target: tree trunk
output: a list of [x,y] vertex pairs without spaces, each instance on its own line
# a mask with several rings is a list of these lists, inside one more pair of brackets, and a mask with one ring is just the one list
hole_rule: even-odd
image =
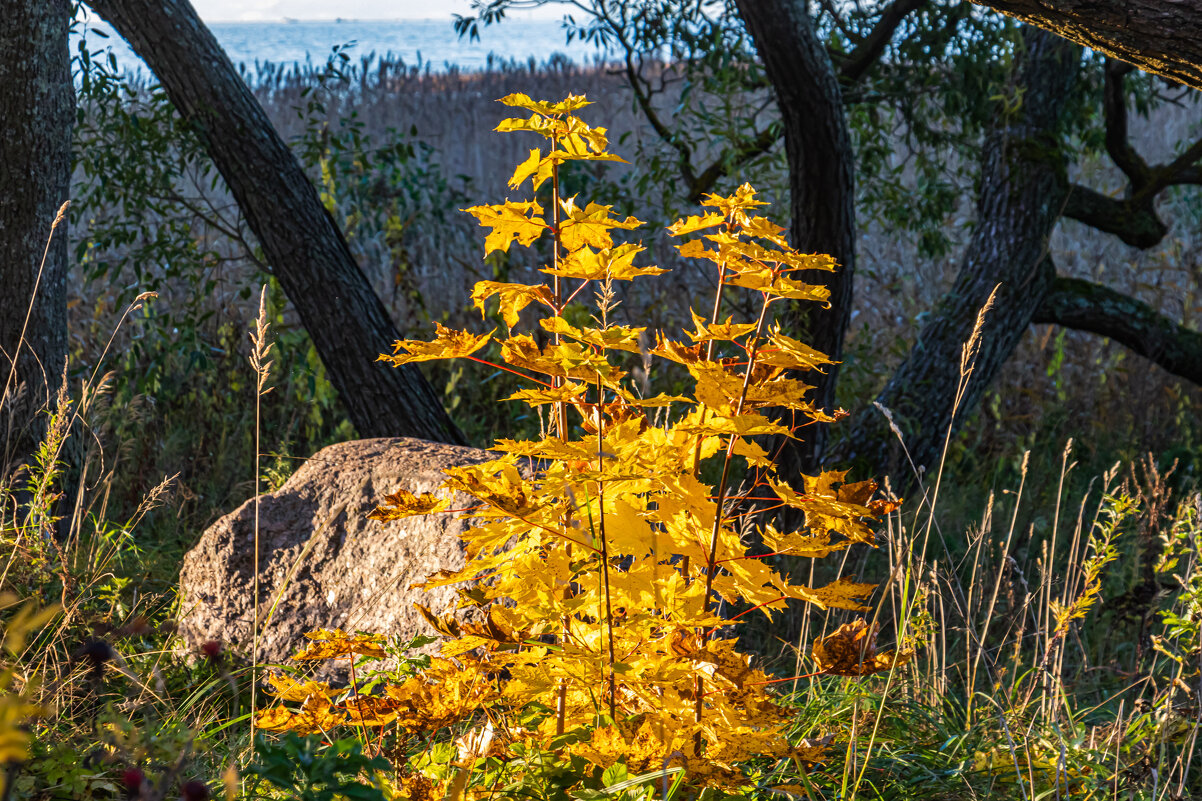
[[[836,361],[841,360],[845,333],[850,318],[855,261],[854,158],[838,80],[824,43],[818,36],[803,0],[737,0],[738,8],[776,94],[784,132],[791,198],[791,230],[793,246],[802,251],[829,254],[842,266],[834,274],[822,272],[801,276],[802,280],[828,285],[831,290],[830,307],[794,304],[781,323],[795,329],[804,340]],[[798,432],[804,441],[783,449],[777,461],[781,475],[787,478],[814,471],[823,461],[827,438],[827,426],[811,425]],[[807,374],[804,379],[816,385],[813,400],[819,408],[834,409],[838,364],[829,366],[825,375]]]
[[[1079,72],[1080,49],[1038,29],[1023,28],[1023,50],[1018,54],[1012,103],[1006,103],[983,147],[976,225],[953,287],[932,313],[917,342],[876,400],[893,413],[914,465],[932,471],[938,468],[947,431],[955,431],[975,406],[986,387],[1012,353],[1054,282],[1054,268],[1047,256],[1047,240],[1066,203],[1067,185],[1064,162],[1059,150],[1063,104]],[[856,415],[848,440],[838,449],[839,459],[862,461],[907,483],[912,476],[883,415],[871,406]],[[967,377],[961,371],[962,350],[973,334],[979,313],[996,286],[997,294],[980,330],[979,347]]]
[[972,0],[1070,40],[1136,66],[1145,71],[1158,74],[1197,89],[1202,89],[1202,4],[1192,0]]
[[45,418],[37,413],[43,408],[53,408],[67,353],[66,295],[67,239],[64,222],[51,241],[50,236],[59,208],[69,196],[71,167],[71,135],[75,112],[67,41],[72,5],[66,0],[0,0],[0,119],[4,129],[0,139],[0,389],[0,469],[26,456],[37,439]]
[[411,365],[398,369],[375,361],[401,337],[353,257],[344,238],[297,161],[188,0],[91,0],[90,5],[124,37],[156,74],[181,116],[198,131],[209,153],[262,246],[276,278],[298,312],[360,437],[407,436],[458,444],[465,440],[418,369]]
[[1079,279],[1058,277],[1034,314],[1033,323],[1051,323],[1108,337],[1174,374],[1202,386],[1202,333],[1188,329],[1137,299],[1102,285]]

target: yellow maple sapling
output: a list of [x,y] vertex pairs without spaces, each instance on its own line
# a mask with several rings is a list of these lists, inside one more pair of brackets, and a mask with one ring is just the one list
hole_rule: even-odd
[[[431,577],[422,586],[458,586],[462,605],[478,607],[483,623],[459,623],[448,610],[422,610],[431,624],[447,638],[430,669],[392,687],[367,711],[333,705],[324,689],[302,700],[356,725],[388,725],[427,731],[478,715],[487,715],[490,749],[554,751],[574,755],[602,769],[622,760],[632,772],[680,765],[696,782],[737,782],[741,763],[755,756],[813,758],[814,744],[791,746],[784,734],[792,713],[777,703],[769,677],[738,649],[731,631],[745,619],[719,616],[718,602],[771,616],[792,601],[856,610],[876,585],[843,580],[818,588],[795,584],[773,566],[773,555],[825,556],[856,543],[872,543],[869,523],[890,506],[875,499],[873,482],[845,483],[843,472],[804,478],[804,493],[777,475],[762,438],[795,434],[773,410],[788,410],[807,423],[831,420],[804,398],[809,388],[797,375],[830,363],[827,357],[788,335],[772,320],[771,307],[782,300],[826,303],[827,288],[795,279],[798,270],[835,270],[831,257],[794,252],[780,227],[756,213],[763,204],[750,186],[703,200],[707,211],[670,226],[682,256],[712,262],[719,288],[708,316],[694,315],[684,341],[611,321],[615,283],[658,275],[660,268],[635,265],[644,247],[613,238],[642,224],[614,216],[612,207],[561,196],[560,170],[567,161],[621,160],[609,153],[605,129],[588,126],[575,115],[588,101],[577,95],[549,104],[516,93],[500,101],[530,114],[503,121],[496,130],[534,132],[548,141],[515,169],[510,188],[550,186],[550,204],[519,200],[467,209],[487,230],[485,253],[550,240],[547,284],[479,282],[471,297],[482,313],[496,297],[506,333],[475,334],[438,327],[434,342],[402,341],[383,359],[397,365],[433,359],[469,357],[495,342],[506,367],[531,381],[508,399],[549,410],[550,428],[539,441],[497,440],[495,460],[447,469],[442,496],[401,492],[388,496],[372,516],[384,520],[448,511],[452,491],[472,497],[464,569]],[[739,527],[748,492],[733,488],[732,464],[739,456],[762,477],[755,488],[804,513],[805,529],[782,532],[764,522],[759,533],[767,554],[749,554]],[[882,652],[855,660],[848,649],[872,638],[863,626],[842,630],[819,646],[832,671],[854,676],[891,667],[899,657]],[[646,395],[625,369],[630,360],[663,359],[681,366],[693,378],[690,396]],[[751,292],[759,306],[756,320],[721,319],[726,294]],[[593,326],[571,324],[564,311],[590,287],[600,289]],[[542,312],[532,333],[517,331],[531,306]],[[700,478],[708,462],[721,477],[715,487]],[[293,685],[276,685],[282,698],[300,697]],[[279,711],[275,716],[264,728],[289,728]]]

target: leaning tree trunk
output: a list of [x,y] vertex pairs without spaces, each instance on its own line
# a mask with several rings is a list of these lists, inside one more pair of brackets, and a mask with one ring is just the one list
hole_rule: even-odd
[[[794,304],[781,322],[796,329],[811,345],[837,361],[841,360],[845,333],[850,318],[854,269],[854,156],[838,81],[823,40],[818,36],[803,0],[737,0],[738,8],[776,94],[784,132],[789,171],[792,245],[801,251],[830,254],[841,265],[837,273],[816,272],[800,276],[803,280],[831,287],[830,307]],[[823,461],[827,438],[827,426],[813,424],[797,432],[803,439],[784,449],[777,460],[778,471],[787,477],[814,471]],[[824,375],[805,375],[804,379],[816,385],[813,400],[821,409],[834,409],[838,364],[830,365]]]
[[[956,431],[1003,364],[1009,358],[1053,284],[1055,271],[1046,251],[1048,239],[1065,203],[1067,188],[1064,163],[1059,148],[1063,104],[1079,72],[1080,48],[1035,28],[1024,28],[1012,93],[1018,104],[1016,109],[1002,109],[983,147],[976,225],[952,290],[941,300],[919,335],[918,341],[876,400],[893,413],[913,462],[921,468],[936,470],[948,430]],[[839,458],[865,463],[879,473],[888,473],[908,483],[912,475],[882,414],[870,407],[857,414],[848,440],[837,450]],[[979,313],[996,286],[995,303],[985,316],[970,376],[961,376],[962,347],[971,339]],[[963,377],[965,386],[957,403],[957,392]]]
[[188,0],[90,0],[90,5],[124,37],[155,73],[181,116],[194,126],[263,248],[277,280],[297,310],[352,421],[361,436],[407,436],[459,444],[465,441],[416,367],[411,365],[398,369],[375,361],[400,335],[354,259],[344,237],[295,158]]
[[68,196],[71,167],[71,137],[74,109],[68,41],[71,7],[69,0],[0,0],[0,209],[0,463],[0,468],[24,457],[38,437],[42,408],[52,408],[65,365],[67,346],[66,303],[67,237],[61,226],[46,250],[57,212]]
[[1192,0],[971,0],[980,5],[987,6],[1152,73],[1161,75],[1197,89],[1202,89],[1202,4]]

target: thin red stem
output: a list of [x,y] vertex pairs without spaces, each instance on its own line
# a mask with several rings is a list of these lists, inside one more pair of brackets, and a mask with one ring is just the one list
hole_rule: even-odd
[[[781,596],[753,607],[731,617],[729,621],[721,625],[726,625],[730,622],[738,619],[744,615],[776,602],[787,598],[789,596],[781,595]],[[706,633],[707,637],[712,636],[715,631],[720,627],[716,626],[709,629]]]
[[590,280],[586,280],[581,283],[579,287],[571,293],[568,297],[563,300],[560,309],[556,312],[562,315],[562,310],[592,281]]
[[739,561],[761,559],[774,556],[787,555],[791,552],[785,551],[783,552],[776,552],[752,555],[748,554],[743,556],[726,559],[717,560],[716,564]]
[[511,373],[520,377],[549,388],[553,388],[553,385],[528,375],[509,367],[487,360],[468,355],[463,358],[501,370]]

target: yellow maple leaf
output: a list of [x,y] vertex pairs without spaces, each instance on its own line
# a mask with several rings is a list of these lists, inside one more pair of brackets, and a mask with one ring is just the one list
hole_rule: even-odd
[[655,355],[683,365],[688,365],[703,361],[707,361],[703,354],[703,348],[700,344],[688,345],[672,340],[668,340],[660,336],[656,345],[651,352]]
[[830,290],[826,286],[803,283],[784,276],[775,279],[768,289],[769,293],[777,297],[788,299],[813,301],[823,303],[829,307]]
[[617,325],[612,325],[602,329],[590,327],[577,328],[560,317],[551,317],[540,320],[541,327],[550,333],[568,337],[600,349],[620,350],[635,353],[641,352],[640,339],[647,329],[643,327],[635,328]]
[[600,767],[606,768],[621,760],[631,773],[639,773],[661,767],[668,753],[661,737],[649,727],[641,727],[634,733],[623,732],[619,724],[594,728],[589,740],[569,747],[571,752]]
[[810,253],[799,253],[788,250],[780,262],[795,270],[815,270],[827,272],[833,272],[838,268],[838,264],[832,256],[826,254]]
[[385,696],[395,703],[396,724],[410,731],[436,731],[471,715],[495,697],[493,686],[484,673],[484,665],[469,656],[459,656],[457,662],[441,658],[433,658],[429,667],[420,675],[410,677],[400,684],[389,684],[384,687]]
[[788,248],[787,241],[781,234],[785,231],[784,227],[762,217],[748,215],[742,226],[743,231],[750,235],[770,241],[778,247],[784,249]]
[[763,672],[752,668],[750,664],[751,658],[748,654],[740,653],[737,649],[735,641],[728,639],[720,638],[710,640],[702,647],[691,652],[689,656],[694,663],[705,667],[704,673],[713,682],[719,684],[728,684],[739,690],[744,689],[745,684],[755,681],[763,681],[765,677]]
[[734,273],[725,280],[728,285],[763,293],[772,294],[772,290],[778,283],[780,279],[779,273],[772,267],[757,263],[747,264],[735,264],[727,260],[724,265],[728,268],[737,268]]
[[486,281],[480,281],[475,284],[471,294],[474,306],[480,310],[483,318],[485,310],[485,301],[494,296],[499,296],[501,312],[506,325],[512,328],[518,321],[520,311],[533,302],[538,302],[551,308],[555,307],[554,297],[550,289],[544,285],[532,285]]
[[560,230],[560,238],[563,245],[569,252],[578,250],[587,245],[597,249],[613,248],[613,240],[610,232],[614,229],[632,230],[642,225],[641,221],[629,216],[623,221],[611,216],[612,207],[589,202],[584,209],[577,208],[572,198],[561,201],[562,215]]
[[554,116],[572,113],[592,103],[583,95],[570,94],[564,100],[554,103],[543,101],[535,101],[529,96],[523,93],[512,93],[499,99],[498,102],[508,106],[522,108],[542,116]]
[[871,627],[861,618],[842,625],[834,632],[816,641],[811,650],[818,671],[834,675],[861,676],[889,670],[908,661],[910,653],[877,652],[875,639],[878,631],[876,624]]
[[292,730],[292,725],[295,715],[292,711],[284,707],[271,707],[266,709],[260,709],[257,713],[255,719],[255,727],[262,731],[276,731],[283,732]]
[[746,210],[766,205],[766,201],[755,199],[756,191],[749,183],[743,183],[732,195],[722,196],[712,193],[705,196],[702,200],[702,205],[718,208],[724,217],[731,218],[741,225],[745,223],[747,218]]
[[[722,364],[714,361],[698,361],[686,366],[696,382],[696,397],[699,402],[716,413],[727,416],[734,414],[740,397],[744,395],[745,384],[744,377],[741,372],[733,372]],[[745,401],[744,409],[751,412],[752,408]]]
[[530,371],[547,375],[579,380],[595,384],[599,379],[609,386],[615,386],[626,373],[609,362],[606,354],[596,352],[591,348],[586,348],[575,342],[564,342],[542,348],[529,335],[518,335],[501,342],[501,356],[506,363]]
[[770,524],[762,529],[761,538],[765,546],[776,554],[813,558],[823,558],[836,551],[846,548],[850,541],[833,542],[829,531],[820,534],[806,535],[801,532],[782,533]]
[[632,262],[636,256],[645,250],[642,246],[631,243],[624,243],[608,248],[594,249],[586,245],[566,254],[560,259],[558,267],[543,268],[542,272],[558,276],[582,280],[604,280],[609,279],[627,281],[643,276],[665,274],[667,270],[653,266],[637,266]]
[[519,132],[523,131],[537,133],[545,137],[551,138],[558,131],[562,131],[564,127],[561,121],[554,118],[537,115],[527,118],[505,118],[493,130],[500,132]]
[[[555,506],[546,500],[535,496],[511,459],[501,459],[474,465],[456,466],[443,470],[447,477],[443,487],[464,492],[500,512],[513,517],[523,518],[546,506]],[[473,514],[477,516],[486,516],[489,510],[477,510]]]
[[567,136],[561,139],[560,146],[571,156],[575,158],[590,156],[600,156],[618,160],[618,157],[609,155],[605,152],[608,146],[607,129],[603,127],[595,127],[589,125],[579,118],[574,116],[568,116],[563,119],[566,128]]
[[333,689],[327,682],[309,681],[299,681],[290,676],[276,673],[269,673],[267,679],[272,688],[266,692],[271,695],[282,700],[300,703],[305,701],[310,695],[318,695],[329,699],[341,692]]
[[709,324],[694,311],[690,310],[696,331],[687,333],[695,342],[703,342],[712,340],[723,341],[736,341],[755,331],[757,327],[755,323],[734,323],[729,316],[725,322]]
[[869,607],[862,602],[877,588],[878,584],[859,582],[845,577],[818,588],[791,585],[786,589],[789,595],[824,608],[835,608],[856,611],[867,611]]
[[734,444],[733,451],[734,455],[743,457],[752,468],[768,468],[774,466],[774,462],[765,449],[755,442],[750,440],[738,439]]
[[361,634],[351,635],[339,629],[320,629],[303,635],[312,642],[292,656],[293,660],[308,660],[329,659],[353,655],[361,655],[379,658],[385,657],[386,653],[380,644],[384,640],[380,635]]
[[328,732],[346,721],[345,714],[334,709],[327,698],[317,695],[311,695],[306,698],[299,711],[294,712],[284,707],[273,707],[261,710],[256,715],[256,729],[281,732],[291,731],[302,736],[316,732]]
[[677,246],[677,250],[682,257],[689,258],[708,259],[715,262],[720,262],[721,257],[718,251],[712,251],[706,250],[703,241],[699,239],[694,239]]
[[[507,185],[512,189],[516,189],[529,177],[539,172],[540,166],[543,160],[539,149],[536,148],[531,150],[527,160],[518,165]],[[542,181],[536,180],[534,186],[536,190]]]
[[403,340],[394,343],[394,354],[381,354],[377,360],[391,362],[394,366],[423,361],[466,357],[485,347],[491,340],[493,332],[480,335],[449,329],[436,322],[436,336],[433,341]]
[[725,218],[722,214],[714,213],[708,213],[698,216],[690,216],[685,219],[675,222],[666,229],[673,235],[680,236],[699,231],[717,227],[725,223]]
[[374,727],[382,727],[390,724],[396,720],[398,716],[397,709],[398,705],[394,699],[374,696],[359,695],[346,700],[340,707],[346,714],[346,722],[351,725]]
[[558,386],[550,387],[540,387],[516,391],[505,400],[522,401],[531,406],[545,405],[552,403],[576,403],[583,395],[589,391],[590,387],[578,382],[566,381]]
[[768,478],[768,483],[785,504],[804,511],[806,524],[815,534],[834,530],[852,541],[873,545],[875,538],[867,522],[875,517],[881,507],[869,500],[877,487],[873,481],[842,483],[847,471],[827,471],[815,477],[803,476],[806,494],[800,494],[786,484],[773,478]]
[[449,508],[451,504],[451,498],[440,498],[428,492],[417,495],[405,489],[401,489],[396,492],[385,496],[383,502],[367,515],[368,519],[383,521],[397,520],[415,516],[429,515],[441,512]]
[[527,247],[540,237],[548,228],[546,220],[539,216],[543,211],[540,205],[532,200],[527,202],[507,202],[503,204],[473,206],[462,210],[475,216],[482,227],[491,228],[491,232],[486,236],[485,247],[485,256],[496,250],[507,251],[514,240]]
[[712,434],[721,436],[728,435],[743,437],[753,437],[777,435],[792,436],[789,428],[758,413],[725,416],[712,413],[704,422],[680,424],[674,428],[691,434],[700,435]]
[[777,324],[770,332],[767,343],[758,356],[759,361],[767,366],[775,366],[787,369],[797,369],[812,370],[833,363],[826,355],[783,333]]
[[501,439],[496,442],[496,449],[519,457],[568,462],[577,461],[587,461],[596,456],[595,446],[590,449],[589,444],[570,440],[565,440],[557,436],[551,436],[536,441]]

